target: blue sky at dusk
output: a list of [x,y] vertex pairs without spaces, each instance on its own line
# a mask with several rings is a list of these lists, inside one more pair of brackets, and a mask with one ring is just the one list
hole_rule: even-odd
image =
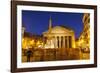
[[25,31],[30,33],[40,35],[47,30],[48,30],[50,16],[52,20],[52,24],[53,28],[55,26],[63,26],[68,27],[74,30],[75,34],[75,37],[78,38],[80,34],[81,31],[82,33],[83,28],[83,24],[82,20],[83,14],[81,13],[74,13],[60,12],[54,12],[40,11],[33,11],[23,10],[22,13],[22,23],[26,30]]

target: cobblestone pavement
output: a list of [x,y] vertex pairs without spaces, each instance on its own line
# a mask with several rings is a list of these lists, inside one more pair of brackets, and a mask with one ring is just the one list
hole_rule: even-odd
[[[35,51],[31,57],[30,58],[30,62],[44,61],[51,61],[64,60],[83,60],[91,58],[90,57],[90,53],[84,53],[79,50],[75,49],[77,50],[62,50],[64,51],[60,50],[56,51],[58,50],[54,51],[56,50],[46,50],[43,52],[42,50],[42,52],[39,50]],[[24,56],[23,54],[22,58],[22,62],[27,62],[27,56]]]

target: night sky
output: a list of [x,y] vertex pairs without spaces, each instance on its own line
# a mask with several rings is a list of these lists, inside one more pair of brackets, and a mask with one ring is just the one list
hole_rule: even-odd
[[63,26],[68,27],[74,30],[75,34],[75,37],[78,38],[80,34],[81,31],[82,33],[83,28],[83,24],[82,20],[83,14],[81,13],[74,13],[60,12],[54,12],[40,11],[33,11],[23,10],[22,13],[22,23],[26,30],[24,31],[34,34],[41,35],[44,31],[48,30],[50,16],[52,20],[52,24],[53,28],[55,26]]

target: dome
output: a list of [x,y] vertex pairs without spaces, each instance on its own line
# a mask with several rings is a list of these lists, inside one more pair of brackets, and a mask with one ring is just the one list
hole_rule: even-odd
[[43,34],[50,33],[69,33],[74,32],[72,29],[60,26],[56,26],[52,28],[50,32],[49,31],[43,32]]

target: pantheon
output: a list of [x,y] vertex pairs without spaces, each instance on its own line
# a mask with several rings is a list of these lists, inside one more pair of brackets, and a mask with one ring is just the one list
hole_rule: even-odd
[[45,48],[75,48],[75,35],[73,30],[67,27],[61,26],[56,26],[52,27],[52,20],[50,16],[49,23],[49,27],[47,31],[43,32],[43,37],[46,37],[47,39],[47,41],[44,47]]

